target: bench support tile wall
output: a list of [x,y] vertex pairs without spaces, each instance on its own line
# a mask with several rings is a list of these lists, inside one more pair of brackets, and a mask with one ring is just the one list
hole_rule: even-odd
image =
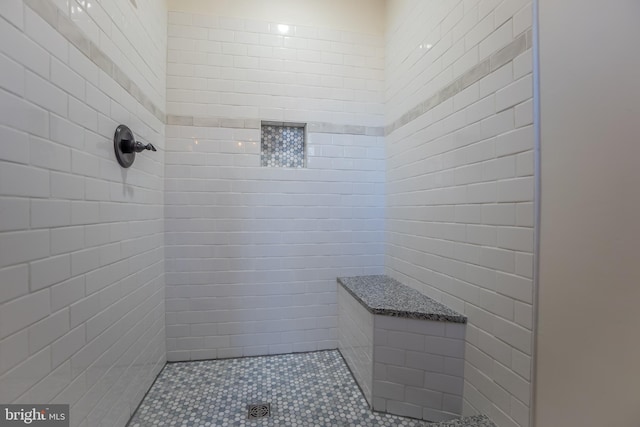
[[[465,318],[423,295],[411,299],[424,299],[427,309],[423,313],[410,311],[402,313],[390,306],[386,307],[383,301],[377,301],[375,308],[363,293],[372,292],[383,299],[388,297],[395,298],[403,292],[394,292],[394,288],[405,290],[405,286],[383,276],[370,276],[365,279],[390,286],[371,290],[367,286],[349,287],[349,278],[340,279],[338,287],[338,321],[339,348],[372,409],[378,411],[432,421],[441,421],[459,417],[462,411],[465,328]],[[391,303],[401,307],[405,305],[401,298]],[[441,307],[446,311],[444,315],[438,311]]]

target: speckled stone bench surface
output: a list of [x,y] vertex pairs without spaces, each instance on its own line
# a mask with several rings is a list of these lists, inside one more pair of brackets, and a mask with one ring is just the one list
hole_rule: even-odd
[[384,275],[370,276],[341,277],[337,279],[342,286],[371,313],[375,314],[409,318],[460,323],[466,323],[467,319],[464,315],[460,314],[455,311],[410,287]]

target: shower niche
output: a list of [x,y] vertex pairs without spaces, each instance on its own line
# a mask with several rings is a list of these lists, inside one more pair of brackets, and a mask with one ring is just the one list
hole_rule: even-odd
[[264,121],[261,124],[261,167],[290,168],[304,168],[306,165],[306,124],[302,123],[272,122]]

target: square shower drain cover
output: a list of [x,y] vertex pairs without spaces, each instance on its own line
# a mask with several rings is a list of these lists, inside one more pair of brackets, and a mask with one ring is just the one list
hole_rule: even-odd
[[270,403],[261,403],[257,404],[253,404],[247,405],[248,411],[248,419],[253,419],[269,417],[271,414],[271,410]]

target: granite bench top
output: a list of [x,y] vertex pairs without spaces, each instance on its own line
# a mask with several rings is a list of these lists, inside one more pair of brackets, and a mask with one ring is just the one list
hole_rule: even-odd
[[460,323],[466,323],[466,317],[412,288],[384,275],[369,276],[341,277],[336,280],[357,300],[370,312],[375,314],[409,318]]

